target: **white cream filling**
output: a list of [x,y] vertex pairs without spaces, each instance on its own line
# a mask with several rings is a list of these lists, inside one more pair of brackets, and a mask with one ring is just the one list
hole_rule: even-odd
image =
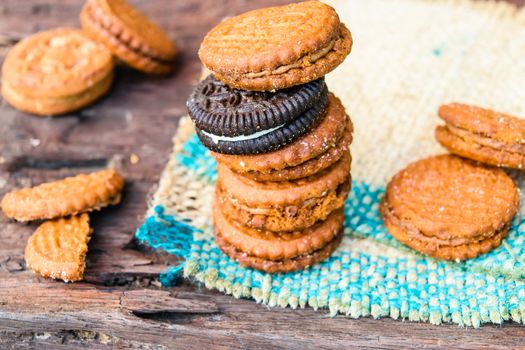
[[221,141],[226,142],[233,142],[249,140],[255,139],[270,133],[281,128],[285,126],[285,123],[276,127],[256,132],[252,134],[248,135],[241,135],[232,137],[224,136],[220,136],[208,133],[208,132],[201,130],[202,133],[208,137],[211,138],[214,143],[217,144]]

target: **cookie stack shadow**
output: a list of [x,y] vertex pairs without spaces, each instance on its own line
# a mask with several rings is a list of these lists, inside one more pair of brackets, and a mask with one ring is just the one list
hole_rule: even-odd
[[222,251],[242,265],[271,273],[295,271],[317,263],[329,257],[342,241],[344,219],[343,206],[351,187],[351,157],[349,147],[352,141],[353,126],[339,99],[329,92],[323,77],[341,63],[351,50],[351,35],[331,7],[316,1],[257,10],[226,20],[210,31],[202,43],[199,54],[203,64],[214,73],[201,81],[188,99],[188,109],[201,141],[212,153],[218,164],[218,173],[213,211],[215,241]]

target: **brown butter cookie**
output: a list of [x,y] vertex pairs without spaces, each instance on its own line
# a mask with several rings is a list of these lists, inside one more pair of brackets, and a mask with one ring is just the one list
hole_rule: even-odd
[[307,254],[320,249],[334,238],[342,229],[344,220],[344,216],[342,208],[334,211],[323,221],[319,222],[312,226],[301,231],[287,232],[274,232],[262,230],[257,230],[242,226],[233,221],[228,220],[224,215],[220,206],[215,205],[213,212],[215,232],[231,245],[248,255],[275,261],[288,259]]
[[13,191],[5,195],[0,204],[5,216],[21,221],[26,221],[56,218],[96,210],[106,206],[118,204],[121,198],[121,194],[124,184],[124,179],[114,170],[109,169],[89,174],[83,174],[29,188]]
[[176,54],[175,47],[165,33],[154,23],[124,0],[88,0],[83,9],[80,16],[82,26],[88,35],[98,41],[103,43],[120,59],[137,70],[153,74],[164,74],[170,72],[173,68],[173,64]]
[[304,2],[255,10],[225,20],[210,31],[204,39],[199,50],[199,56],[204,65],[215,73],[216,77],[232,87],[249,90],[276,90],[309,82],[325,75],[337,67],[351,51],[352,39],[350,32],[340,21],[338,15],[332,7],[317,1]]
[[35,272],[45,277],[49,277],[55,279],[61,279],[67,282],[83,280],[85,265],[85,257],[88,249],[87,245],[91,237],[92,230],[89,225],[89,218],[88,214],[81,214],[81,215],[44,222],[29,239],[25,251],[25,260],[28,267]]
[[218,165],[217,200],[223,209],[224,214],[231,220],[235,220],[247,227],[277,232],[300,230],[311,226],[320,220],[324,220],[331,212],[343,206],[351,187],[350,168],[350,157],[347,152],[336,164],[320,173],[310,177],[294,181],[274,182],[256,182],[236,174],[223,165]]
[[408,245],[425,253],[448,259],[464,259],[486,252],[500,242],[517,210],[519,199],[517,188],[512,179],[501,170],[484,166],[452,155],[442,155],[424,159],[413,163],[394,176],[388,185],[381,207],[382,217],[392,235]]
[[268,260],[253,256],[248,255],[238,250],[227,242],[218,234],[215,239],[216,243],[221,250],[232,259],[236,261],[243,266],[259,270],[269,273],[285,273],[304,269],[329,258],[337,248],[343,239],[343,234],[341,231],[333,240],[320,249],[311,253],[293,258],[278,261]]
[[17,109],[37,115],[54,115],[67,113],[82,108],[93,102],[108,91],[112,83],[114,63],[111,54],[104,46],[93,41],[86,36],[80,30],[68,28],[59,28],[53,30],[41,32],[31,36],[21,41],[10,50],[2,67],[2,94],[6,100]]
[[446,126],[437,126],[436,131],[436,140],[451,152],[475,160],[497,166],[521,169],[525,166],[525,120],[509,115],[478,107],[462,104],[455,103],[441,106],[439,110],[439,116],[446,122]]

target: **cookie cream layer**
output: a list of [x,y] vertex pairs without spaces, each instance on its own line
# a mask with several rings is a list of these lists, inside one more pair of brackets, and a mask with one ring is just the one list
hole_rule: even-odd
[[234,142],[250,140],[256,139],[279,129],[283,128],[286,124],[282,124],[276,127],[264,130],[259,131],[249,135],[241,135],[232,137],[215,135],[207,132],[203,130],[200,131],[212,140],[216,144],[222,141],[225,142]]

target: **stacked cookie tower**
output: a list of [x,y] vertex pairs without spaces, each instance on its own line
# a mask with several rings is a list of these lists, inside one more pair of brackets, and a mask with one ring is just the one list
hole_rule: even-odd
[[342,207],[351,187],[349,146],[352,140],[352,124],[339,99],[328,91],[323,76],[339,65],[350,52],[352,43],[351,35],[333,8],[315,0],[301,3],[252,11],[226,20],[210,31],[205,38],[198,53],[204,65],[214,73],[198,85],[188,100],[188,110],[197,128],[197,134],[218,162],[218,176],[213,214],[216,242],[225,253],[243,265],[268,272],[288,272],[309,266],[329,257],[341,241],[344,217]]

